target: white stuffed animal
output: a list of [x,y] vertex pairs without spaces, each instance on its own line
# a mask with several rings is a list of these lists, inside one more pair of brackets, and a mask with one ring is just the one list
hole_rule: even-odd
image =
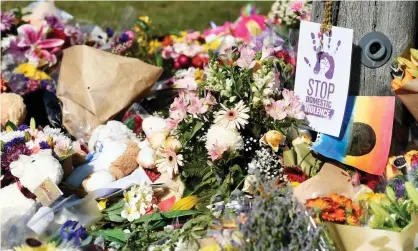
[[142,129],[146,135],[147,139],[143,141],[139,144],[140,150],[138,154],[137,161],[140,166],[144,168],[149,169],[155,168],[155,155],[156,151],[163,143],[166,139],[168,135],[168,131],[166,128],[166,123],[165,119],[153,116],[149,116],[143,120],[142,125]]
[[133,132],[122,123],[117,121],[110,121],[105,125],[100,125],[94,130],[89,141],[89,151],[94,154],[93,159],[89,162],[82,165],[76,168],[66,182],[77,187],[83,186],[86,191],[91,192],[104,187],[110,183],[126,176],[133,172],[138,166],[136,160],[139,150],[138,144],[140,140],[136,136]]
[[[44,181],[48,178],[56,184],[61,182],[63,175],[63,170],[58,160],[52,156],[51,150],[41,150],[41,151],[30,156],[20,155],[18,160],[15,161],[10,164],[10,169],[12,174],[19,179],[22,185],[32,192]],[[6,222],[15,217],[18,218],[35,211],[38,204],[35,200],[26,198],[19,189],[18,184],[14,183],[0,189],[0,193],[1,227],[5,227]]]
[[122,123],[122,122],[111,120],[113,121],[108,121],[106,125],[100,125],[95,128],[92,133],[88,143],[89,152],[98,152],[100,147],[100,143],[104,140],[108,138],[114,140],[125,140],[129,139],[139,143],[140,140],[136,137],[135,133]]

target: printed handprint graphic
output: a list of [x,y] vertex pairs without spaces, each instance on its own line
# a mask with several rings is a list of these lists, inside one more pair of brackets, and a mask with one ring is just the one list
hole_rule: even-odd
[[[311,33],[311,37],[312,41],[313,49],[317,55],[316,62],[313,69],[315,75],[316,74],[323,73],[327,79],[332,79],[334,75],[334,71],[335,65],[334,56],[338,50],[341,44],[341,40],[338,41],[334,50],[331,49],[331,42],[332,34],[330,31],[327,42],[327,46],[320,47],[320,45],[317,46],[317,37],[319,41],[321,35],[320,32],[316,38],[315,33]],[[312,67],[308,58],[304,57],[304,61],[311,67]],[[325,37],[324,40],[325,43]]]

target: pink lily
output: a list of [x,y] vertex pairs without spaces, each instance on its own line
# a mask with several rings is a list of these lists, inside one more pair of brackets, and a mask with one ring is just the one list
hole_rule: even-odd
[[190,103],[188,107],[187,108],[187,112],[194,115],[200,114],[202,104],[201,103],[197,95],[195,94],[193,95],[189,95],[189,99]]
[[166,120],[166,128],[170,129],[168,130],[173,130],[177,128],[178,124],[182,121],[178,120],[177,120],[170,118]]
[[296,95],[295,97],[294,91],[291,91],[287,89],[284,89],[282,92],[282,93],[284,100],[285,105],[288,106],[295,101],[299,101],[299,99]]
[[182,96],[175,98],[174,102],[171,105],[169,110],[170,116],[171,119],[182,121],[187,115],[186,111],[187,111],[186,107],[186,103],[184,97],[180,97]]
[[302,103],[298,100],[296,101],[291,103],[287,110],[287,115],[292,118],[299,119],[304,119],[306,115],[305,114],[302,108],[304,108],[303,107]]
[[201,104],[202,104],[200,113],[202,114],[206,113],[209,109],[209,107],[214,105],[215,103],[216,105],[216,100],[214,96],[212,96],[210,92],[207,92],[206,96],[207,97],[200,99]]
[[255,51],[249,46],[242,46],[240,50],[240,57],[236,62],[239,67],[243,68],[250,69],[255,66],[256,62],[254,59],[255,57]]
[[55,55],[46,49],[55,49],[63,44],[64,44],[64,40],[60,39],[45,39],[44,28],[42,25],[39,30],[33,25],[29,24],[25,24],[18,28],[18,35],[20,39],[18,46],[22,48],[26,48],[27,49],[26,53],[26,57],[31,61],[38,62],[42,60],[45,60],[51,64],[55,63],[56,60]]
[[223,154],[227,149],[225,146],[221,146],[213,145],[209,151],[209,156],[210,154],[211,161],[214,161],[218,159],[222,158]]
[[276,100],[278,101],[271,100],[271,105],[267,106],[265,106],[265,111],[266,109],[267,114],[275,120],[282,120],[287,117],[286,106],[287,108],[287,106],[283,100]]

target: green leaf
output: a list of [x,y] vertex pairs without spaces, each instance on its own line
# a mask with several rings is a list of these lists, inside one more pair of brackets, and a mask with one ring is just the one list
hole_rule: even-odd
[[191,133],[190,139],[193,138],[197,131],[198,131],[202,128],[203,124],[201,121],[198,121],[195,125]]
[[17,131],[18,129],[16,125],[12,122],[11,121],[7,121],[4,127],[6,128],[9,127],[14,131]]
[[133,130],[135,125],[135,118],[136,117],[132,116],[128,118],[124,123],[129,129]]
[[407,193],[408,196],[415,205],[417,208],[418,206],[418,193],[415,187],[409,182],[405,182],[405,189]]
[[126,243],[127,239],[128,241],[129,234],[128,234],[122,231],[124,230],[118,229],[110,229],[106,230],[101,230],[94,232],[91,233],[92,236],[97,236],[95,237],[102,236],[103,236],[104,239],[110,241],[115,241],[115,240],[120,243]]
[[198,185],[196,186],[194,191],[193,194],[197,191],[204,186],[205,186],[212,183],[216,181],[216,177],[213,177],[209,179],[202,182]]
[[109,221],[121,223],[126,221],[128,219],[126,219],[122,217],[118,214],[111,214],[104,216],[104,219]]
[[171,211],[159,213],[155,213],[150,215],[146,215],[141,217],[133,222],[134,223],[140,223],[149,221],[153,221],[169,219],[174,218],[192,215],[199,214],[202,212],[195,210],[179,210],[175,211]]
[[36,123],[34,118],[31,118],[30,121],[30,129],[35,130],[36,128]]
[[4,149],[5,142],[4,144],[4,142],[0,140],[0,147],[2,152]]
[[118,203],[114,204],[108,208],[105,209],[104,212],[110,214],[112,214],[112,211],[121,210],[123,209],[124,205],[124,201],[122,200],[121,199]]
[[24,139],[25,137],[25,141],[29,141],[31,137],[30,133],[27,131],[25,133]]
[[164,65],[163,60],[163,59],[160,53],[155,52],[154,54],[155,62],[157,66],[162,67]]

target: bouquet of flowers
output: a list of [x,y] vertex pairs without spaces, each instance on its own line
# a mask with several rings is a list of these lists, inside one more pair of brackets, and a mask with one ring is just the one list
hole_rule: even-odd
[[[257,53],[248,45],[238,44],[217,55],[210,53],[210,59],[205,79],[197,88],[181,92],[170,107],[167,126],[171,131],[172,136],[178,139],[182,146],[176,158],[170,148],[162,149],[157,154],[157,166],[160,172],[168,171],[177,174],[181,172],[185,185],[194,193],[206,192],[221,187],[227,190],[239,181],[245,173],[260,173],[264,178],[275,179],[281,176],[283,162],[280,154],[286,144],[286,132],[302,123],[305,116],[302,110],[302,105],[298,98],[293,92],[281,87],[287,79],[292,67],[274,56],[272,44],[266,39],[262,51]],[[169,163],[170,169],[163,168]]]
[[216,49],[216,44],[207,44],[204,37],[199,31],[181,31],[174,34],[169,34],[162,37],[150,40],[148,54],[155,61],[156,65],[163,67],[166,72],[167,76],[171,76],[176,71],[183,69],[188,69],[189,67],[193,67],[193,69],[203,69],[204,65],[206,65],[208,61],[208,49]]
[[26,22],[22,19],[27,13],[22,13],[21,8],[11,12],[1,12],[1,19],[2,25],[1,29],[2,37],[1,43],[2,59],[2,71],[5,84],[11,91],[22,95],[23,94],[42,88],[55,93],[55,84],[50,75],[56,64],[61,50],[73,45],[82,44],[86,42],[86,36],[78,26],[66,25],[57,16],[51,15],[47,15],[41,26],[37,26]]

